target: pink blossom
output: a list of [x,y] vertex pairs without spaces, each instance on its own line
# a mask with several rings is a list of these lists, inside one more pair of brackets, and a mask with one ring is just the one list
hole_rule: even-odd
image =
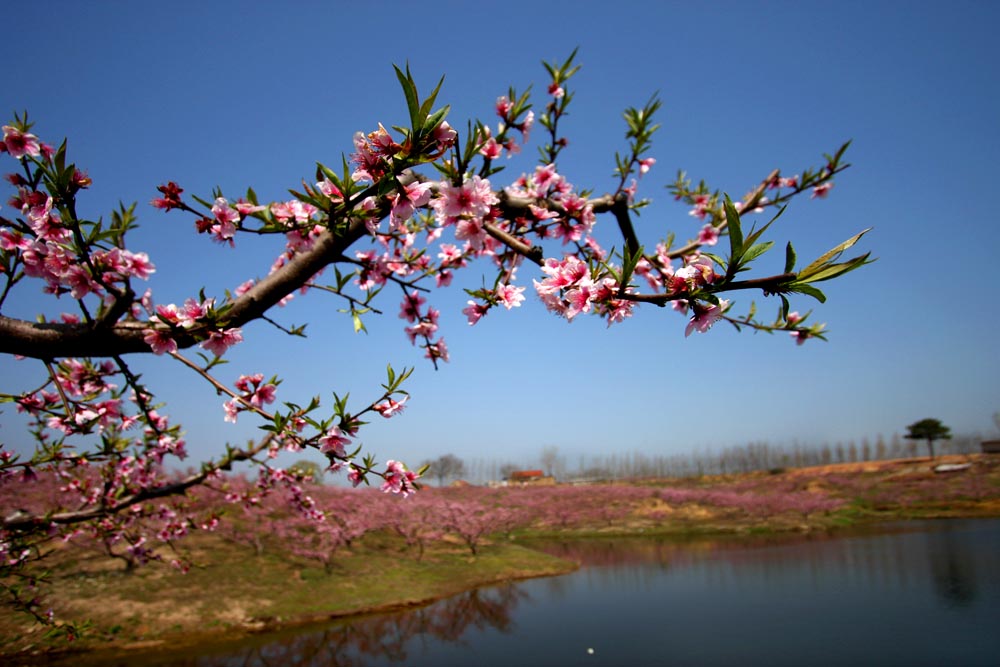
[[293,217],[293,213],[288,203],[282,202],[275,202],[270,205],[270,212],[277,221],[282,222],[286,222]]
[[693,200],[694,208],[688,213],[700,220],[704,220],[707,216],[710,210],[711,202],[709,196],[705,194],[695,195]]
[[218,197],[211,209],[216,220],[220,223],[234,223],[239,221],[239,212],[229,206],[228,200],[223,197]]
[[767,185],[772,189],[787,188],[796,188],[798,185],[798,174],[787,178],[783,177],[777,176]]
[[274,402],[276,395],[276,385],[268,383],[261,386],[257,389],[249,399],[251,404],[255,407],[260,408],[265,404],[269,404]]
[[3,140],[7,151],[14,159],[20,159],[26,155],[34,157],[40,154],[40,146],[36,136],[28,133],[23,133],[11,126],[2,126]]
[[406,232],[402,224],[414,214],[415,209],[427,205],[432,192],[432,183],[425,183],[415,182],[404,187],[403,191],[395,195],[392,199],[393,203],[390,213],[390,220],[397,227],[397,231]]
[[481,318],[487,314],[490,306],[477,303],[477,302],[469,299],[467,307],[462,310],[462,313],[466,315],[470,326],[475,325]]
[[440,251],[437,256],[441,261],[441,267],[455,267],[464,266],[465,263],[462,252],[455,244],[441,244]]
[[234,291],[235,295],[238,297],[242,296],[250,290],[255,285],[255,281],[253,279],[249,279],[237,287]]
[[120,255],[124,261],[127,268],[126,272],[133,277],[145,280],[147,280],[151,274],[155,272],[155,267],[150,260],[148,254],[144,252],[139,252],[133,253],[127,250],[121,250]]
[[435,277],[436,287],[440,288],[449,286],[451,283],[454,275],[452,271],[445,269],[440,269]]
[[565,312],[565,316],[568,321],[572,321],[578,314],[591,311],[591,303],[595,296],[591,284],[586,283],[567,290],[565,294],[565,300],[567,303],[567,308]]
[[201,347],[211,352],[217,356],[222,356],[229,348],[243,341],[241,330],[237,327],[224,330],[214,331],[210,333],[209,338],[201,343]]
[[436,361],[439,359],[445,362],[449,362],[450,358],[448,350],[446,345],[444,339],[440,339],[436,342],[427,344],[425,357],[436,363]]
[[399,316],[400,319],[405,319],[410,322],[414,322],[421,318],[420,307],[427,301],[419,293],[414,292],[406,294],[401,304],[401,308]]
[[639,160],[639,172],[640,176],[646,174],[655,163],[657,159],[653,158],[648,158]]
[[182,204],[180,194],[184,191],[177,184],[171,181],[164,185],[156,187],[165,197],[154,199],[150,202],[154,207],[162,209],[167,212],[174,208],[179,208]]
[[6,229],[0,229],[0,249],[8,251],[19,250],[26,250],[31,247],[32,243],[29,237],[25,237],[20,231],[13,231]]
[[381,487],[382,492],[390,492],[400,494],[404,497],[406,497],[415,491],[413,484],[419,476],[415,473],[406,469],[402,463],[394,460],[388,460],[386,464],[386,470],[384,474],[384,482]]
[[502,147],[496,140],[494,137],[490,137],[483,145],[478,152],[489,160],[497,160],[502,154]]
[[453,146],[457,139],[457,132],[445,121],[443,121],[434,129],[433,136],[438,145],[439,151],[444,151]]
[[532,182],[537,189],[544,192],[548,188],[557,184],[564,179],[557,173],[555,164],[548,164],[548,165],[536,167],[535,172],[532,177]]
[[352,442],[346,437],[338,426],[333,426],[319,439],[320,451],[325,454],[333,453],[336,456],[342,458],[346,457],[346,452],[344,447]]
[[828,181],[814,187],[811,196],[812,199],[819,198],[825,198],[833,186],[833,182]]
[[713,246],[717,244],[719,237],[719,232],[718,228],[711,224],[706,224],[700,231],[698,237],[698,242],[703,245]]
[[225,414],[224,421],[234,423],[236,423],[238,414],[241,408],[238,399],[233,399],[223,403]]
[[439,197],[431,204],[435,211],[440,224],[447,224],[463,216],[475,218],[481,218],[487,215],[498,200],[491,188],[490,181],[474,176],[460,185],[456,186],[448,182],[439,183]]
[[800,322],[804,318],[796,311],[792,311],[786,316],[786,320],[789,324],[794,325]]
[[356,467],[353,464],[349,466],[349,471],[347,477],[354,487],[356,487],[364,480],[364,476],[362,470]]
[[706,333],[712,326],[717,321],[722,317],[729,304],[729,300],[720,300],[719,305],[713,305],[707,308],[699,306],[695,307],[695,313],[690,320],[686,328],[685,333],[686,338],[696,329],[699,333]]
[[239,215],[244,217],[266,210],[266,206],[253,204],[242,198],[235,201],[233,205]]
[[391,398],[384,402],[374,406],[374,409],[387,419],[403,411],[408,397],[404,397],[401,401],[396,401]]
[[529,110],[525,116],[525,119],[519,124],[514,127],[521,131],[524,143],[528,141],[530,135],[530,131],[534,123],[534,111]]
[[483,249],[488,239],[488,235],[483,226],[483,221],[479,218],[471,219],[459,219],[456,225],[455,234],[456,239],[468,242],[469,247],[478,250]]
[[509,310],[520,305],[525,299],[523,294],[525,287],[515,287],[508,284],[504,284],[497,287],[495,294],[500,303]]
[[[411,343],[415,344],[418,337],[429,339],[435,335],[439,327],[436,321],[425,320],[420,321],[415,325],[411,327],[407,327],[405,331]],[[431,312],[437,313],[436,310]]]
[[557,99],[562,98],[565,94],[564,90],[557,82],[553,81],[548,88],[548,93],[553,97]]
[[505,119],[512,109],[513,105],[511,101],[505,95],[497,98],[495,109],[498,116]]
[[333,202],[339,202],[343,201],[343,194],[339,188],[328,178],[324,178],[324,180],[316,183],[317,188],[329,199]]
[[178,323],[184,328],[191,328],[196,325],[198,321],[206,317],[214,306],[214,299],[210,298],[200,302],[197,301],[192,298],[187,298],[182,309],[177,310],[175,306],[170,306],[177,314],[177,319],[174,321]]
[[159,355],[176,352],[178,348],[176,341],[171,337],[167,331],[154,329],[148,329],[144,331],[144,341],[152,350],[154,354]]

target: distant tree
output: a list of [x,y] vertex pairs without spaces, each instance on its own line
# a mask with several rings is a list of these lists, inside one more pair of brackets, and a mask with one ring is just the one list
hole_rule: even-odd
[[439,486],[443,486],[446,480],[451,479],[456,479],[466,474],[466,467],[464,461],[455,455],[449,453],[441,456],[430,462],[428,471],[430,475],[436,478]]
[[502,479],[508,479],[511,477],[512,473],[518,470],[518,466],[514,464],[510,463],[506,463],[501,465],[499,469],[499,473]]
[[556,468],[560,463],[560,459],[558,447],[554,446],[548,446],[543,448],[540,459],[541,462],[546,474],[550,476],[555,476],[556,472]]
[[940,420],[931,418],[926,418],[907,426],[908,432],[904,437],[911,440],[926,440],[931,458],[935,458],[933,444],[935,440],[947,439],[951,439],[950,428],[943,425]]

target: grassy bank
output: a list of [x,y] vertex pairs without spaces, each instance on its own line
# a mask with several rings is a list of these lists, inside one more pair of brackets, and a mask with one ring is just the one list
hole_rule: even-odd
[[45,628],[7,610],[0,611],[0,654],[25,656],[26,664],[33,664],[29,656],[54,651],[144,650],[168,645],[172,651],[182,646],[228,639],[289,625],[423,604],[486,584],[515,579],[562,574],[577,568],[575,564],[503,541],[485,546],[475,558],[459,545],[444,543],[431,546],[419,561],[392,540],[374,538],[338,555],[330,572],[278,554],[251,555],[246,548],[211,536],[194,536],[189,546],[196,565],[185,575],[155,564],[126,572],[120,563],[99,555],[66,554],[53,559],[50,600],[58,618],[90,622],[84,636],[70,643],[45,639]]
[[[292,624],[315,622],[336,617],[421,604],[493,582],[566,573],[577,565],[519,545],[520,538],[655,535],[684,540],[717,535],[733,536],[829,530],[906,519],[1000,516],[1000,460],[996,457],[964,457],[947,462],[970,465],[952,473],[935,473],[936,462],[921,459],[853,464],[704,478],[639,480],[625,484],[492,490],[475,488],[427,490],[399,504],[383,494],[346,495],[352,492],[318,487],[313,493],[321,503],[340,508],[338,520],[351,523],[350,502],[357,522],[365,520],[367,529],[348,545],[337,546],[324,564],[315,550],[299,550],[289,541],[309,538],[309,524],[290,538],[277,532],[291,520],[278,508],[268,521],[259,518],[269,510],[226,518],[238,530],[195,533],[181,541],[192,568],[185,576],[160,563],[129,569],[82,540],[59,547],[50,557],[46,602],[61,620],[91,623],[86,635],[70,644],[45,637],[43,627],[0,606],[0,654],[31,665],[41,653],[68,650],[84,652],[154,650],[240,637]],[[421,529],[405,536],[398,529],[408,526]]]

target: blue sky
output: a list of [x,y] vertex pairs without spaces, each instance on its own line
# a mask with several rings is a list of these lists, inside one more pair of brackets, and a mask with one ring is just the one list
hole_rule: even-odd
[[[862,229],[875,227],[860,245],[879,261],[824,287],[828,303],[792,302],[829,326],[830,340],[797,347],[786,335],[738,334],[724,325],[685,340],[683,317],[647,305],[632,320],[608,330],[597,318],[566,323],[548,314],[536,299],[511,312],[493,312],[471,329],[460,312],[468,297],[456,286],[432,296],[453,361],[436,372],[405,339],[396,294],[381,303],[386,315],[368,320],[369,335],[355,336],[334,299],[312,295],[275,314],[284,324],[309,322],[309,340],[287,339],[262,324],[251,325],[221,375],[229,382],[243,371],[282,375],[278,398],[300,402],[349,391],[360,400],[376,393],[386,365],[415,366],[409,408],[400,418],[366,427],[361,440],[381,457],[414,462],[448,452],[471,458],[526,462],[553,445],[570,458],[639,451],[649,455],[683,454],[759,441],[821,443],[891,434],[924,417],[938,417],[956,433],[989,432],[1000,403],[997,295],[1000,224],[994,211],[996,155],[1000,152],[1000,59],[991,32],[1000,21],[997,3],[840,2],[822,6],[788,2],[640,3],[554,2],[515,12],[508,3],[359,3],[50,2],[24,5],[0,46],[9,74],[0,102],[5,117],[27,108],[41,138],[54,143],[69,136],[71,156],[95,181],[80,205],[92,216],[107,215],[118,201],[138,201],[141,224],[130,247],[148,251],[158,270],[150,284],[159,303],[179,302],[201,289],[214,296],[266,271],[281,242],[242,241],[234,252],[195,236],[190,219],[149,208],[156,186],[170,179],[206,198],[217,185],[234,198],[252,185],[263,199],[281,198],[314,171],[315,160],[337,165],[355,131],[404,122],[405,108],[391,65],[408,63],[425,92],[445,74],[440,100],[453,106],[449,119],[457,128],[476,117],[492,122],[493,102],[511,85],[543,94],[547,82],[540,61],[562,59],[579,46],[574,105],[564,127],[570,143],[558,166],[573,184],[601,192],[613,187],[614,152],[626,148],[621,110],[658,92],[664,103],[652,154],[658,160],[639,190],[655,202],[640,218],[638,232],[647,244],[671,231],[688,239],[699,227],[663,188],[680,169],[738,197],[774,168],[798,173],[850,138],[849,168],[826,200],[795,201],[769,236],[779,248],[789,239],[806,261]],[[220,398],[184,369],[158,357],[134,360],[175,421],[185,423],[190,450],[199,459],[255,434],[251,420],[224,424]],[[40,377],[37,366],[2,358],[0,375],[28,387]],[[43,299],[33,285],[11,301],[3,314],[32,317]],[[13,410],[0,415],[0,436],[9,447],[26,445]],[[499,176],[500,185],[533,168],[534,147]],[[755,275],[781,271],[779,251]],[[483,269],[465,274],[465,286],[479,286]],[[756,296],[759,308],[771,315],[779,304]],[[743,312],[752,295],[737,294],[737,312]]]

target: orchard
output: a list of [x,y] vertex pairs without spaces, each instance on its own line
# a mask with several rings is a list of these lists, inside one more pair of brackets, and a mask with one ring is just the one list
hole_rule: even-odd
[[[662,238],[646,238],[636,221],[659,167],[653,152],[659,98],[625,110],[622,150],[609,158],[614,189],[598,194],[568,180],[569,158],[562,122],[573,102],[574,52],[565,61],[546,63],[540,96],[512,88],[499,96],[488,120],[451,124],[437,88],[422,96],[408,68],[396,70],[409,121],[403,128],[374,125],[354,134],[354,151],[334,165],[321,164],[282,201],[260,201],[254,190],[190,194],[181,181],[158,184],[143,216],[168,216],[173,232],[180,216],[194,224],[192,241],[236,248],[246,236],[276,237],[281,248],[271,265],[239,285],[209,285],[180,303],[162,303],[143,284],[156,270],[155,252],[128,244],[139,215],[136,203],[106,213],[86,210],[87,171],[73,163],[68,141],[50,143],[24,112],[3,125],[2,151],[12,192],[0,216],[0,353],[17,357],[34,389],[0,394],[0,401],[28,417],[33,452],[25,455],[0,440],[0,580],[11,600],[42,622],[50,621],[28,568],[59,541],[90,540],[133,564],[162,559],[183,570],[189,565],[170,547],[193,530],[227,530],[213,505],[191,501],[191,492],[215,493],[237,509],[268,506],[271,530],[298,554],[323,560],[350,543],[352,530],[343,513],[316,503],[302,471],[277,465],[278,453],[316,450],[353,485],[370,485],[404,497],[418,492],[423,471],[398,460],[377,461],[358,445],[367,420],[397,418],[407,407],[406,381],[413,369],[387,369],[381,392],[361,398],[334,386],[332,399],[282,395],[280,368],[245,368],[228,384],[218,372],[230,347],[253,344],[243,327],[259,320],[297,336],[302,328],[282,324],[275,309],[319,291],[336,297],[358,333],[368,317],[388,312],[404,320],[400,341],[415,346],[434,368],[451,360],[433,295],[456,281],[470,295],[464,313],[470,326],[536,298],[555,316],[571,321],[585,314],[622,327],[637,308],[661,308],[689,334],[707,335],[714,324],[788,335],[797,344],[824,337],[824,326],[790,307],[791,294],[825,301],[817,283],[839,277],[869,262],[869,254],[842,258],[866,231],[861,231],[813,261],[800,262],[790,241],[774,251],[785,255],[782,273],[750,275],[755,261],[775,246],[767,237],[792,198],[826,198],[845,163],[846,143],[800,174],[774,169],[736,198],[691,181],[682,172],[665,186],[694,223]],[[186,451],[181,423],[129,363],[134,355],[154,355],[165,364],[179,364],[219,395],[219,421],[258,420],[263,435],[242,447],[228,446],[184,474]],[[417,546],[443,530],[459,534],[474,554],[484,531],[516,519],[485,510],[474,516],[447,505],[442,510],[399,514],[393,529]],[[17,289],[64,310],[58,319],[17,320],[4,314],[4,302]],[[503,173],[505,156],[533,149],[541,156],[534,170],[514,176]],[[773,299],[778,315],[765,318],[753,302],[738,308],[733,295],[742,292]],[[236,467],[255,470],[253,484],[237,484],[227,472]],[[612,227],[619,242],[604,248],[595,238],[598,227]],[[399,519],[433,515],[439,527],[407,527]],[[760,225],[743,222],[749,214],[763,215]],[[272,510],[275,497],[284,504],[284,514]]]

